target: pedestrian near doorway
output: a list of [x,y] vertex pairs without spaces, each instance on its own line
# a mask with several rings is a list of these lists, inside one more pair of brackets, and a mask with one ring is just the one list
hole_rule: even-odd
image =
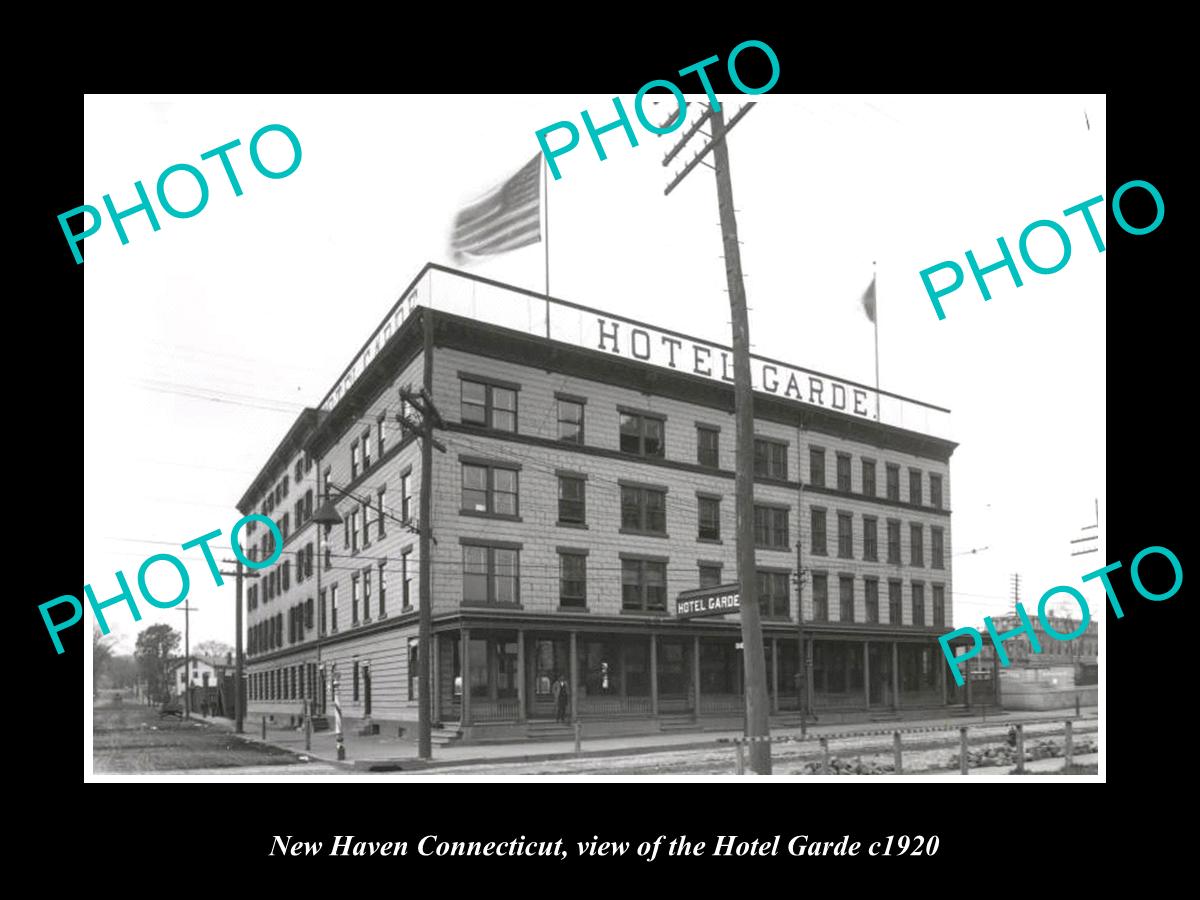
[[553,685],[556,707],[556,722],[563,723],[567,721],[568,710],[570,695],[570,688],[568,683],[564,676],[559,674]]

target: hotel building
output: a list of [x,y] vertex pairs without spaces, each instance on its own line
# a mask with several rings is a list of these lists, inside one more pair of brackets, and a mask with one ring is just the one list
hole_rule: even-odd
[[[350,727],[415,730],[419,686],[417,626],[420,531],[431,534],[431,712],[439,740],[557,734],[553,685],[561,675],[570,685],[569,715],[589,734],[739,726],[743,713],[739,613],[687,618],[675,614],[679,593],[736,582],[732,353],[720,345],[428,263],[318,406],[301,414],[237,506],[281,521],[283,552],[248,594],[248,715],[298,716],[307,698],[318,714],[332,714],[333,680]],[[769,696],[776,725],[797,720],[802,703],[823,721],[905,715],[964,701],[936,641],[952,624],[948,411],[775,360],[755,357],[755,538]],[[421,472],[421,438],[404,428],[401,388],[427,389],[443,420],[430,473]],[[242,538],[260,560],[272,551],[262,525]],[[320,528],[310,518],[328,499],[342,523]],[[419,490],[430,484],[432,520],[419,522]],[[428,373],[424,349],[428,324],[433,347]]]

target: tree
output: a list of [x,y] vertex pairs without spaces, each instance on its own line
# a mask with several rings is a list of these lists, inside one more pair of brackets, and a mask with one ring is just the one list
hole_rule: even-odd
[[123,655],[114,655],[109,662],[107,669],[108,682],[112,688],[134,688],[138,681],[138,663],[132,655],[125,654]]
[[223,642],[218,640],[205,640],[195,645],[193,652],[199,655],[208,657],[218,661],[223,661],[226,655],[234,652],[234,648]]
[[143,677],[146,681],[148,694],[154,700],[165,700],[169,694],[169,686],[167,666],[181,639],[180,634],[166,624],[151,625],[138,634],[134,655]]
[[102,676],[107,670],[112,657],[112,648],[113,640],[111,636],[104,635],[98,625],[93,624],[93,698],[98,697],[99,684]]

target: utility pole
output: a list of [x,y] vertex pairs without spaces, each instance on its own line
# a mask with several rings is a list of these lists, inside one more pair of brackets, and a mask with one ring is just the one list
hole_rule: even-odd
[[[422,309],[424,352],[423,386],[418,394],[408,385],[400,391],[402,399],[420,414],[419,422],[406,415],[400,415],[402,425],[420,435],[422,455],[419,513],[419,613],[418,636],[419,692],[418,703],[418,757],[424,759],[431,758],[431,662],[432,622],[431,599],[432,489],[432,452],[435,447],[442,453],[446,452],[445,446],[433,436],[434,429],[446,427],[432,399],[433,355],[433,326],[431,309]],[[461,665],[466,669],[468,661],[464,659]],[[465,691],[469,680],[463,677]]]
[[187,602],[181,607],[176,607],[176,611],[183,611],[185,615],[185,643],[184,676],[185,718],[190,718],[190,698],[191,678],[189,634],[189,613],[193,609]]
[[668,195],[697,164],[710,165],[703,159],[711,150],[713,154],[719,212],[732,322],[736,435],[736,536],[741,622],[745,671],[746,736],[749,740],[750,768],[757,774],[771,774],[771,752],[769,730],[769,710],[764,649],[757,594],[753,496],[754,420],[747,311],[731,183],[726,135],[755,104],[749,103],[733,116],[727,126],[719,102],[714,100],[663,161],[665,167],[707,120],[711,124],[711,139],[675,177],[665,190]]
[[[235,733],[243,733],[244,718],[243,667],[244,662],[243,641],[243,577],[256,578],[262,577],[256,572],[245,573],[242,561],[237,559],[235,572],[222,571],[220,575],[236,577],[235,649]],[[234,562],[230,560],[223,560],[224,563]]]

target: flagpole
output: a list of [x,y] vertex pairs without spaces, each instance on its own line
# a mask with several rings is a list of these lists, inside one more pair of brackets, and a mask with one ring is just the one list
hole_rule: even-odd
[[545,205],[545,232],[543,237],[545,260],[545,279],[546,313],[545,323],[547,340],[550,340],[550,305],[549,282],[549,210],[548,179],[546,173],[548,166],[543,165],[542,169],[544,201]]
[[875,314],[873,318],[875,349],[875,362],[877,411],[876,420],[881,422],[880,408],[881,404],[880,387],[879,364],[878,325],[878,290],[877,281],[876,262],[873,260],[873,278],[872,283],[875,288]]

